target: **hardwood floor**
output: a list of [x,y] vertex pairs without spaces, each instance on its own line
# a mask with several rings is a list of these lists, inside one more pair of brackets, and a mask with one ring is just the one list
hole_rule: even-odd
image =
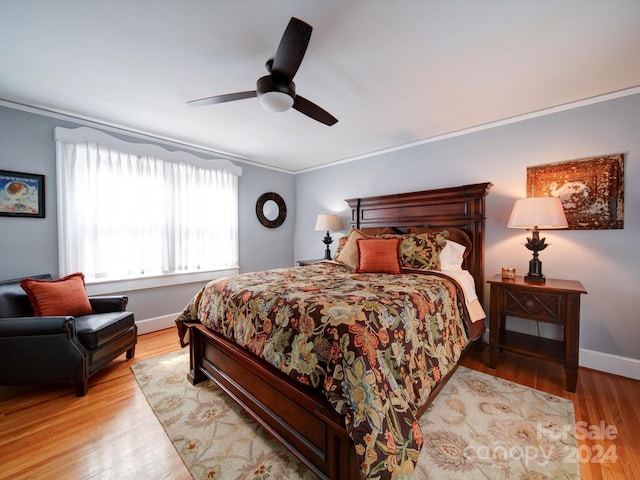
[[[190,475],[149,406],[130,370],[130,363],[180,349],[174,328],[139,336],[135,359],[127,361],[123,355],[91,379],[88,396],[77,398],[71,385],[42,387],[0,387],[0,479],[191,479]],[[488,351],[472,351],[463,362],[465,366],[573,400],[581,440],[579,446],[581,479],[640,479],[640,460],[637,446],[640,442],[640,382],[581,368],[576,393],[564,391],[564,372],[560,365],[504,352],[500,356],[497,370],[488,369]]]
[[77,399],[72,385],[41,387],[0,387],[0,479],[10,479],[192,479],[190,474],[150,408],[130,369],[133,362],[179,349],[178,338],[174,328],[139,336],[135,358],[127,361],[124,354],[90,379],[88,395]]

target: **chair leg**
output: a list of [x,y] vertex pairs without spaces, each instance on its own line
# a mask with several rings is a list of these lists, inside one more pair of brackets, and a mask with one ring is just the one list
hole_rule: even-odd
[[135,354],[135,345],[131,347],[131,348],[126,351],[126,358],[129,359],[133,358]]
[[86,379],[83,381],[76,382],[76,397],[81,397],[86,395],[88,391],[88,379]]

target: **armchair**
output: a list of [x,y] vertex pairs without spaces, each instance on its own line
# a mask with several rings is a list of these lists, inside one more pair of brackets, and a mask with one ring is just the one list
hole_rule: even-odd
[[[126,351],[126,359],[134,357],[137,332],[133,313],[125,311],[128,300],[127,296],[88,297],[93,313],[80,316],[35,316],[29,298],[20,285],[21,279],[0,281],[0,385],[71,383],[75,384],[76,396],[84,396],[88,390],[88,378]],[[51,276],[47,274],[29,277],[40,280],[51,280]]]

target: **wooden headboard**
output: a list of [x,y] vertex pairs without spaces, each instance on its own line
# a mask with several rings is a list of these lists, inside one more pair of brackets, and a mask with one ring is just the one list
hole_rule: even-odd
[[485,215],[485,198],[493,183],[483,183],[409,193],[350,199],[346,200],[351,209],[351,225],[358,228],[373,227],[394,227],[400,229],[411,226],[434,227],[454,227],[465,231],[471,240],[472,248],[463,265],[474,277],[478,297],[482,303],[484,284]]

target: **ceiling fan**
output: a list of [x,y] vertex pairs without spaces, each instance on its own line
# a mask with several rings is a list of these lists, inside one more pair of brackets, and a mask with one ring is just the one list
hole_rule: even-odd
[[201,106],[227,102],[257,97],[264,108],[274,112],[282,112],[292,108],[317,121],[330,126],[335,124],[338,120],[322,108],[303,97],[296,94],[293,79],[304,57],[312,32],[312,27],[302,20],[292,17],[282,37],[274,58],[267,61],[265,66],[269,74],[258,79],[256,90],[239,92],[203,98],[186,102],[190,105]]

